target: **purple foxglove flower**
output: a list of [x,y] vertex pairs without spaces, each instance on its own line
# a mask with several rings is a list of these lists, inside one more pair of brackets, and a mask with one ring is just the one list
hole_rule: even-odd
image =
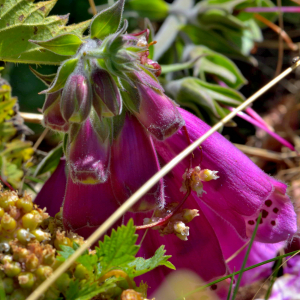
[[69,129],[69,123],[65,121],[65,120],[62,116],[60,109],[61,94],[61,90],[57,92],[47,95],[43,108],[44,120],[44,125],[47,127],[51,128],[52,130],[59,131],[67,132]]
[[65,159],[61,159],[56,169],[50,177],[45,183],[42,188],[40,192],[39,192],[33,202],[43,209],[45,207],[47,208],[47,212],[50,216],[54,217],[56,213],[60,211],[64,197],[65,193],[67,180],[66,179],[66,164]]
[[184,125],[184,121],[181,115],[178,110],[177,105],[172,100],[162,93],[154,90],[151,88],[142,84],[137,84],[138,91],[140,95],[140,101],[139,105],[138,112],[135,111],[133,112],[136,117],[153,136],[160,140],[163,140],[169,137],[173,134],[180,128]]
[[88,236],[100,226],[119,206],[113,194],[111,186],[109,182],[93,185],[89,185],[78,183],[74,183],[70,176],[68,180],[64,202],[63,215],[64,229],[73,231],[84,237]]
[[77,183],[79,182],[87,184],[95,184],[100,182],[104,182],[107,180],[110,161],[110,151],[109,128],[106,120],[101,121],[96,113],[92,112],[89,118],[84,123],[80,124],[75,123],[71,125],[67,150],[67,160],[72,180]]
[[115,116],[120,114],[122,110],[122,101],[121,97],[120,92],[114,80],[110,74],[106,71],[97,67],[91,74],[93,93],[93,105],[97,113],[100,117],[102,116],[108,117]]
[[[202,149],[196,149],[193,154],[192,164],[201,168],[218,171],[219,179],[203,183],[204,192],[200,199],[194,190],[186,200],[184,207],[198,210],[200,215],[190,222],[190,235],[188,241],[183,241],[172,235],[159,236],[157,231],[149,230],[143,242],[139,255],[149,257],[162,244],[166,245],[167,253],[173,255],[171,260],[177,268],[188,268],[195,271],[206,281],[222,276],[235,269],[239,269],[242,261],[242,253],[226,265],[225,261],[250,239],[259,213],[262,212],[262,221],[258,228],[255,245],[252,252],[253,258],[249,257],[249,263],[257,262],[259,258],[256,253],[261,250],[265,252],[262,260],[273,255],[281,245],[276,243],[285,240],[294,234],[297,230],[295,213],[291,202],[286,194],[286,186],[265,174],[247,157],[237,149],[219,133],[215,133],[202,144]],[[119,160],[117,173],[114,169],[104,184],[89,185],[75,184],[69,177],[64,206],[64,214],[65,226],[86,237],[99,225],[105,220],[117,205],[115,181],[120,180],[117,192],[127,187],[121,185],[123,179],[130,180],[131,169],[128,163],[122,161],[126,157],[119,154],[112,158],[114,168]],[[161,164],[167,163],[190,143],[184,129],[180,129],[170,137],[162,141],[153,139],[155,149]],[[189,156],[172,170],[164,179],[164,189],[166,205],[181,202],[184,196],[180,191],[182,184],[182,177],[191,162]],[[192,142],[197,139],[210,127],[193,115],[181,109],[176,108],[186,123],[186,129]],[[131,140],[130,134],[136,134],[142,146],[145,135],[136,132],[139,127],[135,126],[129,129],[136,120],[123,125],[124,131],[120,131],[118,137],[114,142],[125,148],[125,153],[129,153],[123,139],[127,138]],[[153,289],[159,285],[168,270],[163,268],[159,268],[144,277]],[[128,212],[123,220],[125,221],[132,216],[136,225],[142,225],[145,218],[151,218],[152,212]],[[259,274],[248,271],[249,281],[257,278]],[[213,289],[221,290],[222,284],[217,284]],[[85,202],[88,198],[88,207],[85,212]],[[261,275],[269,270],[261,268]],[[148,172],[148,162],[143,172]],[[134,182],[126,184],[136,187]],[[150,150],[145,150],[149,156]],[[132,176],[133,182],[137,178]],[[139,167],[143,170],[144,164]]]
[[61,111],[64,119],[70,122],[81,123],[86,120],[90,112],[92,103],[92,96],[90,83],[86,75],[82,72],[77,72],[71,74],[68,79],[63,90],[61,102]]
[[[138,188],[155,174],[160,168],[156,154],[151,137],[149,135],[135,117],[127,114],[124,124],[121,131],[114,141],[112,147],[110,175],[110,179],[115,196],[119,203],[125,202]],[[165,206],[164,205],[163,180],[153,187],[137,204],[132,207],[132,211],[146,211]]]

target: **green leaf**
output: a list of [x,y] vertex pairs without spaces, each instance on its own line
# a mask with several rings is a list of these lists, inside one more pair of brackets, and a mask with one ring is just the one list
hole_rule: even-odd
[[41,1],[34,3],[34,1],[14,0],[16,1],[1,0],[0,19],[0,60],[18,63],[49,64],[58,64],[65,60],[65,56],[56,54],[37,45],[30,43],[29,40],[37,40],[41,41],[51,39],[62,34],[70,33],[81,37],[83,33],[89,25],[90,21],[84,22],[66,27],[68,20],[68,15],[62,16],[53,16],[47,17],[52,8],[56,4],[57,0]]
[[107,9],[102,11],[98,14],[96,15],[92,21],[90,29],[91,33],[91,38],[94,38],[103,39],[109,35],[116,32],[117,31],[119,27],[121,22],[124,4],[125,0],[118,0],[116,3]]
[[187,25],[182,28],[182,31],[186,33],[190,37],[194,44],[198,45],[202,45],[206,46],[211,49],[224,54],[229,57],[241,59],[247,61],[251,60],[235,45],[233,45],[226,39],[219,34],[207,28],[193,25]]
[[97,282],[87,281],[89,282],[84,282],[84,284],[81,283],[80,280],[71,281],[67,291],[66,292],[66,300],[88,300],[92,298],[101,293],[105,292],[110,289],[116,286],[114,282],[117,281],[114,279],[107,279],[100,287]]
[[181,63],[172,64],[168,65],[161,65],[161,70],[162,68],[161,74],[165,74],[170,72],[174,72],[184,70],[191,68],[195,65],[196,61],[200,59],[200,55],[194,59],[191,60],[187,62]]
[[131,218],[126,226],[123,225],[117,229],[117,232],[113,229],[110,237],[106,236],[105,237],[103,242],[99,241],[99,247],[100,248],[96,247],[96,252],[101,264],[104,273],[110,269],[114,267],[118,267],[123,264],[133,261],[136,254],[139,248],[135,243],[137,239],[137,235],[135,233],[135,228],[133,224],[133,220]]
[[63,155],[63,152],[62,145],[60,145],[55,148],[56,149],[51,150],[45,158],[40,162],[35,171],[34,176],[38,176],[47,172],[53,172],[56,168],[58,165],[60,161],[60,159]]
[[46,90],[40,93],[52,93],[57,91],[63,88],[69,76],[74,70],[77,64],[78,60],[78,58],[73,58],[75,59],[70,59],[66,61],[59,67],[56,77],[53,82],[49,89]]
[[140,257],[129,263],[128,262],[128,267],[124,268],[124,269],[129,276],[129,277],[133,278],[144,274],[150,271],[159,266],[165,266],[169,268],[174,270],[176,269],[174,265],[170,262],[167,260],[171,257],[170,255],[166,256],[164,255],[166,251],[165,249],[164,251],[164,245],[162,245],[155,253],[155,255],[151,258],[145,260],[145,259]]
[[144,18],[148,18],[152,20],[161,20],[167,17],[168,16],[169,6],[164,0],[130,0],[126,2],[126,9],[132,10],[136,11],[139,15],[140,17]]
[[196,58],[202,55],[200,59],[195,62],[194,71],[194,76],[205,73],[209,74],[213,74],[226,83],[230,87],[235,89],[239,89],[242,85],[247,83],[247,81],[234,63],[234,62],[225,56],[217,52],[213,51],[206,47],[202,46],[194,46],[188,50],[189,52],[189,57]]
[[[174,42],[177,36],[181,26],[187,23],[187,18],[184,16],[179,14],[175,15],[170,14],[164,21],[162,25],[159,30],[155,36],[155,40],[158,42],[154,46],[154,60],[158,60],[171,46]],[[177,11],[184,11],[193,8],[193,0],[177,0],[171,5],[170,9]]]
[[50,86],[54,79],[56,75],[56,73],[47,75],[42,74],[38,72],[30,66],[29,67],[29,68],[34,75],[43,82],[46,86]]
[[75,55],[80,45],[84,43],[79,37],[73,34],[64,34],[48,40],[47,41],[43,41],[29,40],[31,42],[59,55],[70,56]]

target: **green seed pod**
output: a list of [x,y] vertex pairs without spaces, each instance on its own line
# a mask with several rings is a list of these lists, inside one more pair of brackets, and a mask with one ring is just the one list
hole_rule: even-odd
[[13,206],[15,202],[18,198],[16,194],[16,193],[5,191],[7,192],[2,192],[0,196],[0,207],[1,207],[6,211],[8,210],[10,206]]
[[1,220],[1,224],[2,228],[3,229],[7,231],[12,231],[16,228],[17,224],[15,220],[7,213],[5,213],[2,218]]
[[53,272],[53,269],[49,266],[41,266],[35,271],[35,276],[36,274],[37,278],[43,281],[49,277]]
[[89,277],[89,273],[87,269],[82,264],[78,264],[75,269],[74,274],[74,276],[78,279],[88,279]]
[[2,218],[5,212],[3,208],[1,206],[0,208],[0,218]]
[[26,213],[22,218],[23,227],[26,229],[33,230],[37,227],[39,222],[37,216],[31,213]]
[[32,230],[30,233],[40,242],[47,240],[50,240],[50,234],[38,228],[39,229]]
[[29,289],[34,285],[35,281],[34,275],[32,273],[28,272],[23,272],[19,274],[18,279],[19,283],[22,288]]
[[67,273],[63,273],[56,281],[55,283],[58,289],[63,292],[64,291],[68,288],[69,285],[71,280],[68,274]]
[[60,292],[60,291],[53,287],[50,287],[45,294],[44,298],[45,296],[44,300],[57,300],[59,298]]
[[34,235],[27,230],[22,228],[17,231],[17,239],[23,244],[27,244],[31,239],[35,238],[35,235]]
[[35,254],[30,254],[27,259],[26,264],[25,262],[26,270],[31,272],[36,270],[39,266],[39,261]]
[[12,256],[7,254],[7,255],[2,256],[1,259],[1,263],[3,264],[7,263],[11,263],[13,261],[13,257]]
[[5,274],[9,277],[13,277],[18,275],[21,271],[21,267],[20,263],[16,262],[11,262],[13,263],[6,263],[4,266],[4,270]]
[[33,204],[30,198],[22,198],[18,200],[17,199],[16,206],[17,208],[22,209],[23,212],[25,213],[29,213],[33,208]]

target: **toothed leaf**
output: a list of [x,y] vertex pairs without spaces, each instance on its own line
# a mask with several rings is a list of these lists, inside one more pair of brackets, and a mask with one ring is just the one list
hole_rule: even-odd
[[1,0],[0,17],[0,60],[4,61],[20,63],[45,64],[58,64],[65,60],[65,56],[54,53],[35,44],[29,42],[30,39],[41,41],[52,39],[63,34],[69,33],[74,35],[81,36],[91,22],[88,21],[69,26],[65,26],[68,21],[68,15],[62,16],[53,16],[47,17],[52,8],[56,4],[57,0],[43,1],[38,2],[19,0],[12,1],[6,0]]

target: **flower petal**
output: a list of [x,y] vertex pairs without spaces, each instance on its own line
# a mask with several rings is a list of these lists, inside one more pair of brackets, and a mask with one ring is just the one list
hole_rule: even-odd
[[65,229],[73,231],[86,238],[112,214],[119,206],[116,202],[109,182],[92,185],[88,185],[79,183],[78,184],[73,182],[69,175],[63,209],[63,220]]
[[184,125],[184,121],[181,115],[178,110],[177,105],[173,101],[163,94],[159,92],[154,91],[153,89],[142,84],[136,84],[140,95],[140,101],[139,112],[133,112],[138,119],[152,135],[154,135],[157,139],[162,140],[172,135],[180,128]]
[[108,124],[105,123],[107,119],[106,119],[101,122],[96,114],[95,114],[89,118],[82,124],[72,124],[69,138],[70,140],[67,150],[67,158],[69,165],[71,176],[74,182],[79,182],[87,184],[94,184],[107,181],[110,158],[110,151],[109,128]]
[[59,91],[54,93],[46,95],[46,99],[43,108],[44,122],[45,126],[51,128],[52,130],[59,131],[67,132],[69,129],[69,123],[65,121],[63,117],[62,116],[60,108],[61,95],[61,91]]
[[[204,189],[207,193],[202,197],[203,201],[221,217],[231,223],[238,232],[241,237],[245,239],[252,235],[247,222],[247,232],[245,222],[253,219],[264,207],[265,201],[272,197],[276,197],[276,202],[280,202],[284,203],[284,208],[282,211],[282,219],[287,217],[291,220],[285,223],[281,222],[276,226],[268,226],[269,231],[265,236],[261,236],[259,241],[277,242],[287,238],[289,234],[295,233],[296,229],[296,217],[291,203],[288,197],[285,195],[284,184],[279,183],[266,174],[260,169],[247,157],[222,136],[218,133],[214,133],[201,145],[203,150],[195,149],[193,163],[196,165],[200,164],[201,168],[218,171],[219,179],[204,184]],[[181,130],[164,142],[155,141],[155,147],[159,155],[167,162],[189,145],[185,132]],[[193,115],[181,109],[179,109],[186,122],[186,126],[191,142],[195,141],[209,129],[209,126]],[[189,158],[187,158],[172,171],[178,178],[184,169],[189,166]],[[279,191],[274,196],[274,189]]]
[[46,207],[48,212],[50,216],[54,217],[56,213],[59,212],[63,202],[66,186],[67,181],[65,169],[66,163],[64,159],[61,159],[56,169],[50,177],[44,184],[42,188],[37,195],[34,201],[34,203],[38,205],[42,209]]
[[67,81],[63,90],[61,104],[61,110],[63,117],[66,121],[80,123],[84,121],[88,116],[90,112],[92,102],[92,98],[91,87],[89,81],[87,77],[84,73],[72,73],[69,77]]
[[119,115],[122,110],[122,101],[120,93],[118,88],[114,80],[110,74],[106,71],[102,69],[98,68],[93,71],[91,78],[93,82],[92,88],[93,86],[93,104],[98,114],[99,114],[100,110],[104,116],[110,116]]
[[[127,114],[124,124],[118,136],[114,141],[112,146],[111,163],[111,175],[110,177],[113,189],[117,199],[121,204],[125,201],[140,187],[160,169],[155,150],[151,138],[134,116]],[[163,184],[162,179],[160,182],[153,187],[132,209],[134,211],[144,211],[151,210],[157,207],[161,207],[164,205]]]

